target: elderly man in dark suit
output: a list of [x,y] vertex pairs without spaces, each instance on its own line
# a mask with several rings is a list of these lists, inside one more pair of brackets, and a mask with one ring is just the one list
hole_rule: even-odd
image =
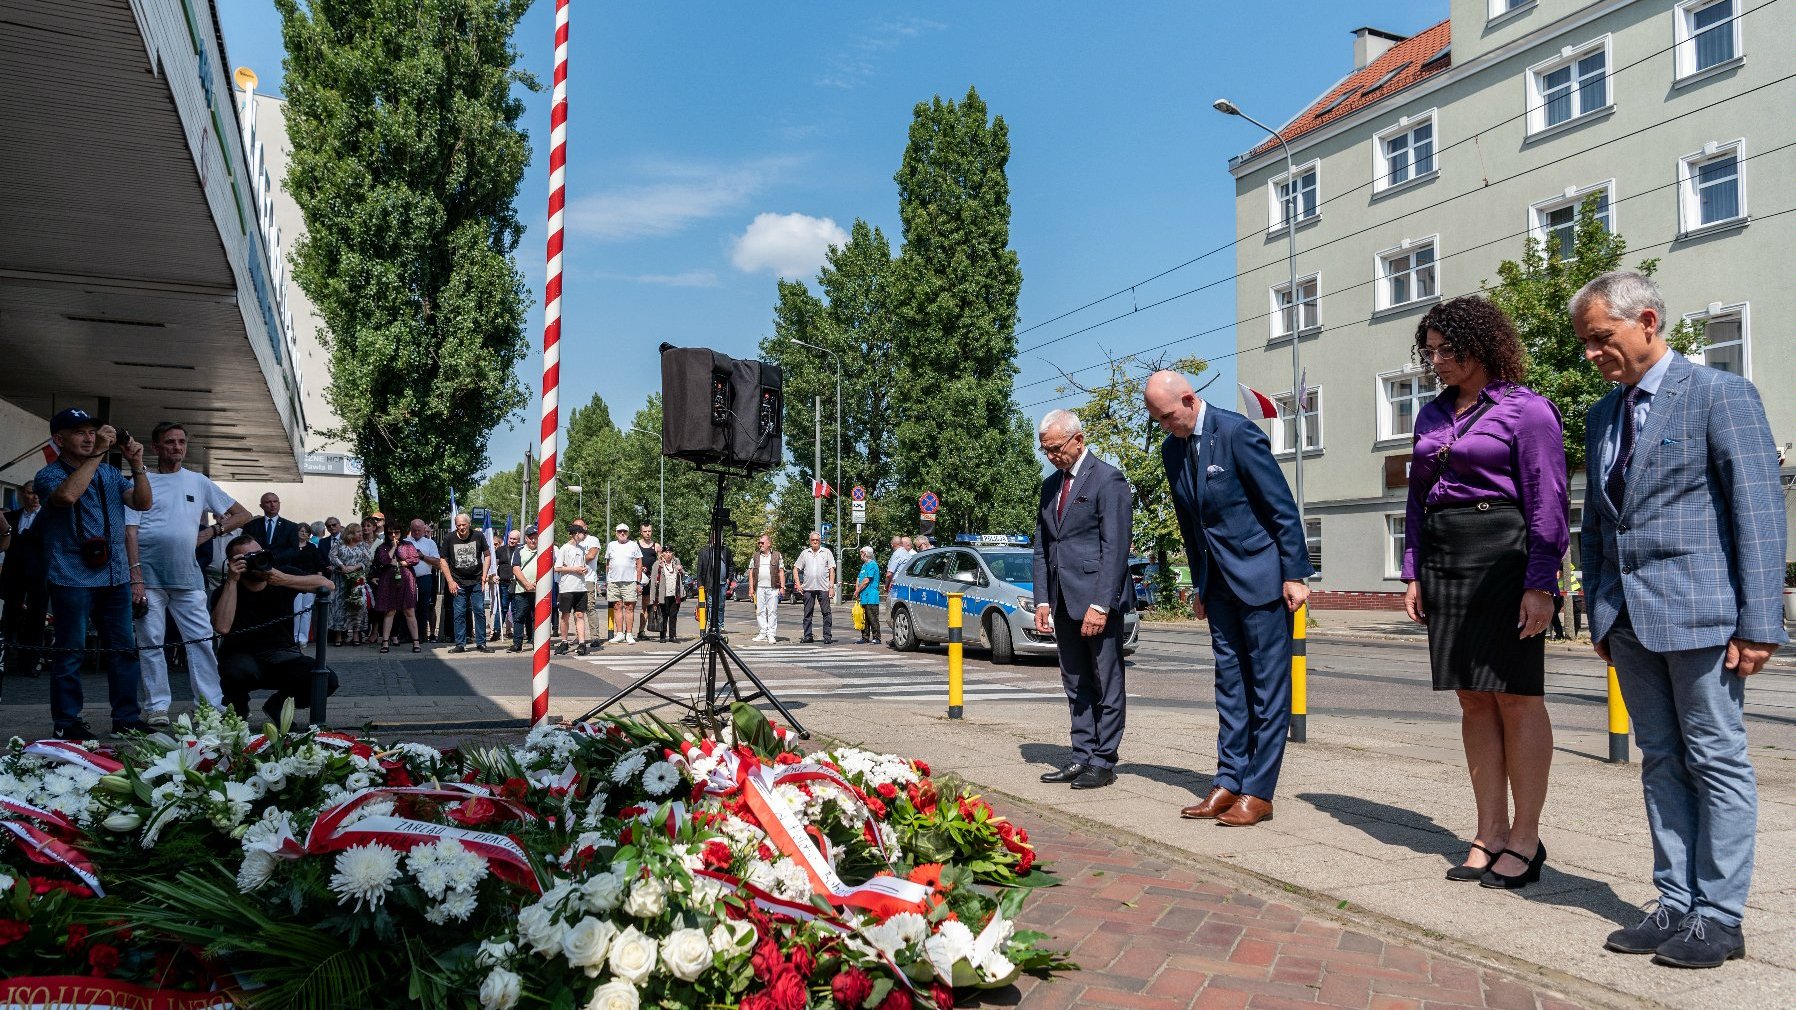
[[1123,637],[1125,613],[1136,604],[1127,562],[1132,534],[1132,495],[1127,481],[1116,467],[1091,454],[1085,445],[1081,420],[1068,410],[1054,410],[1044,417],[1039,430],[1040,448],[1057,471],[1044,479],[1034,549],[1035,622],[1038,633],[1053,634],[1071,715],[1072,762],[1040,776],[1045,783],[1070,783],[1074,789],[1098,789],[1114,782],[1125,713]]
[[1296,505],[1263,432],[1244,416],[1203,402],[1179,373],[1161,370],[1149,379],[1144,398],[1150,415],[1168,434],[1161,451],[1196,589],[1194,614],[1209,621],[1215,662],[1216,705],[1219,723],[1217,771],[1205,800],[1180,812],[1186,818],[1215,819],[1222,826],[1250,826],[1273,816],[1272,798],[1281,768],[1289,719],[1292,628],[1290,614],[1308,598],[1307,579],[1312,573]]

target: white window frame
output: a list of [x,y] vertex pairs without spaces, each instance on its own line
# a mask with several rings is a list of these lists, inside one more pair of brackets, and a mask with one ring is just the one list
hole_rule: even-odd
[[[1275,457],[1292,455],[1290,444],[1293,425],[1289,419],[1293,397],[1290,389],[1271,396],[1279,412],[1277,416],[1271,419],[1269,435]],[[1313,440],[1314,444],[1303,449],[1306,456],[1321,453],[1325,448],[1322,385],[1309,386],[1309,391],[1315,408],[1304,412],[1304,433],[1307,439]]]
[[1559,196],[1531,204],[1529,212],[1529,227],[1531,236],[1541,243],[1543,257],[1550,252],[1550,232],[1548,218],[1551,213],[1570,207],[1574,209],[1574,229],[1576,220],[1575,211],[1587,197],[1596,193],[1605,192],[1608,198],[1607,211],[1607,229],[1612,234],[1617,232],[1616,218],[1618,198],[1615,178],[1581,187],[1567,187]]
[[[1400,245],[1377,252],[1374,265],[1375,312],[1395,311],[1440,300],[1441,289],[1441,254],[1438,234],[1415,239],[1405,239]],[[1433,291],[1427,296],[1413,296],[1401,302],[1391,301],[1389,262],[1399,256],[1412,255],[1425,247],[1431,247],[1433,251],[1432,265],[1434,273]],[[1412,258],[1410,266],[1406,272],[1411,278],[1412,291],[1415,266]]]
[[1487,24],[1500,22],[1527,9],[1534,7],[1537,0],[1487,0]]
[[1305,518],[1305,539],[1306,553],[1315,571],[1308,581],[1319,580],[1323,575],[1323,533],[1322,518],[1318,516]]
[[[1408,187],[1434,178],[1439,175],[1440,135],[1437,109],[1431,109],[1400,118],[1396,124],[1375,135],[1373,139],[1373,181],[1375,194]],[[1431,127],[1430,152],[1431,168],[1424,172],[1414,171],[1413,136],[1409,148],[1411,155],[1409,178],[1396,182],[1391,182],[1386,147],[1387,142],[1409,134],[1424,125]]]
[[[1612,35],[1607,34],[1578,46],[1566,46],[1556,56],[1529,67],[1525,75],[1527,133],[1530,138],[1567,128],[1614,109],[1616,99],[1613,79],[1615,68],[1613,54]],[[1574,107],[1571,117],[1558,123],[1547,124],[1547,106],[1543,81],[1546,76],[1568,66],[1572,67],[1571,97]],[[1588,110],[1579,111],[1580,98],[1583,88],[1576,74],[1575,64],[1600,50],[1604,55],[1604,103]]]
[[[1703,309],[1683,315],[1685,321],[1700,321],[1706,324],[1718,321],[1738,320],[1740,329],[1739,339],[1728,344],[1737,344],[1740,349],[1741,373],[1744,378],[1751,380],[1750,327],[1750,301],[1731,303],[1711,303]],[[1709,347],[1705,346],[1704,350],[1692,357],[1706,365]]]
[[[1741,64],[1744,60],[1742,23],[1743,5],[1742,0],[1685,0],[1676,6],[1673,12],[1674,24],[1674,83],[1681,84],[1697,80]],[[1709,67],[1701,68],[1696,67],[1697,56],[1695,16],[1702,11],[1724,1],[1734,3],[1732,18],[1726,29],[1731,31],[1732,56]]]
[[1283,203],[1279,194],[1279,188],[1293,173],[1300,182],[1306,175],[1314,173],[1316,177],[1316,209],[1312,214],[1301,215],[1301,200],[1297,200],[1299,215],[1295,221],[1300,228],[1319,219],[1321,215],[1322,197],[1320,185],[1320,160],[1316,159],[1304,165],[1298,165],[1289,173],[1282,173],[1270,179],[1267,185],[1268,235],[1282,233],[1288,228],[1283,216]]
[[1401,579],[1403,554],[1406,548],[1404,544],[1406,537],[1406,515],[1402,513],[1385,513],[1385,565],[1384,578],[1388,580]]
[[[1300,276],[1297,281],[1299,296],[1297,315],[1299,323],[1298,331],[1300,335],[1309,335],[1321,330],[1319,299],[1320,286],[1319,273],[1313,273],[1306,276]],[[1269,287],[1269,341],[1288,340],[1292,335],[1285,327],[1286,310],[1280,297],[1292,287],[1288,281]],[[1303,297],[1305,290],[1314,289],[1308,297]]]
[[[1411,442],[1414,436],[1413,422],[1423,407],[1439,393],[1440,389],[1437,379],[1431,392],[1423,387],[1430,380],[1430,372],[1418,365],[1412,364],[1400,369],[1378,373],[1375,377],[1375,396],[1377,404],[1376,431],[1376,441],[1381,443],[1399,441],[1406,443]],[[1390,384],[1405,379],[1418,380],[1417,393],[1410,398],[1416,405],[1412,420],[1412,429],[1407,432],[1396,432],[1394,424],[1394,404],[1396,399],[1392,395]]]
[[[1709,142],[1700,150],[1680,159],[1678,165],[1679,222],[1681,237],[1738,226],[1749,220],[1746,142],[1743,137],[1727,142]],[[1697,170],[1707,163],[1729,155],[1736,159],[1736,186],[1738,194],[1738,213],[1732,217],[1710,222],[1700,221],[1701,208],[1697,180]]]

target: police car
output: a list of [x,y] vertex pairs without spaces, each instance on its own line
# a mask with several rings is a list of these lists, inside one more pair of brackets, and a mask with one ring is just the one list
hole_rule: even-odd
[[[926,643],[945,643],[948,639],[947,596],[958,591],[963,597],[963,643],[988,645],[994,663],[1009,663],[1018,655],[1055,655],[1054,636],[1039,634],[1034,627],[1033,554],[1027,535],[960,535],[952,545],[932,549],[916,556],[894,577],[890,593],[890,641],[899,651],[911,651]],[[1124,654],[1134,653],[1139,641],[1139,616],[1132,612],[1125,615]]]

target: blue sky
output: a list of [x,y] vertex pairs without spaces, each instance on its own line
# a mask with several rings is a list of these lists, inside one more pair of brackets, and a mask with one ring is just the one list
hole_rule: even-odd
[[[570,43],[569,226],[562,360],[562,404],[582,404],[597,390],[624,423],[659,386],[657,347],[663,340],[749,356],[770,330],[777,272],[812,280],[825,243],[860,217],[884,229],[896,249],[900,234],[894,182],[914,104],[938,94],[958,99],[972,84],[1010,127],[1012,238],[1023,273],[1020,326],[1027,328],[1233,241],[1233,186],[1225,161],[1264,136],[1248,124],[1209,109],[1220,95],[1276,126],[1352,69],[1352,29],[1364,24],[1411,35],[1447,16],[1447,1],[1086,4],[608,3],[573,0]],[[1035,351],[1030,345],[1226,276],[1235,270],[1233,250],[1226,250],[1075,315],[1021,335],[1017,400],[1034,417],[1050,408],[1060,366],[1070,370],[1228,324],[1235,314],[1229,282]],[[530,390],[540,389],[541,306],[547,189],[548,94],[525,95],[533,156],[517,205],[527,229],[517,257],[537,303],[529,315],[531,353],[520,369]],[[263,0],[219,4],[231,63],[253,67],[268,94],[281,91],[279,15]],[[554,0],[538,0],[518,29],[521,64],[547,84],[552,76]],[[527,417],[495,433],[491,448],[496,467],[520,462],[537,428],[534,402]],[[1171,353],[1226,354],[1235,348],[1232,327],[1170,348]],[[1233,367],[1224,357],[1215,399],[1234,408]]]

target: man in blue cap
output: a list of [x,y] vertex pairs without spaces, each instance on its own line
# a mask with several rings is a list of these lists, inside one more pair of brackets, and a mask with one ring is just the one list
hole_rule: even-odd
[[97,735],[82,717],[83,700],[80,673],[89,620],[94,620],[107,659],[113,734],[149,731],[139,707],[140,669],[135,640],[131,593],[132,575],[125,548],[126,508],[147,512],[153,504],[151,485],[142,464],[143,445],[127,436],[122,448],[124,472],[103,462],[118,440],[118,432],[77,407],[57,412],[49,426],[60,457],[35,475],[35,486],[44,504],[43,541],[57,652],[52,657],[51,705],[56,738],[72,740],[92,739]]

